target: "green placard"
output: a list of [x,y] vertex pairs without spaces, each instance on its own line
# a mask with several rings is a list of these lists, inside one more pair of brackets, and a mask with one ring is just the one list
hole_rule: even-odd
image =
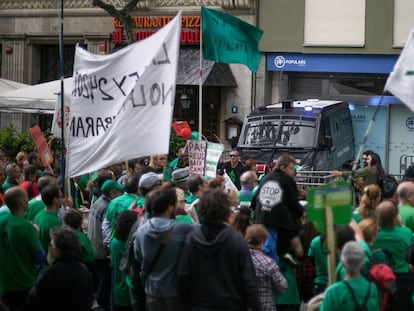
[[322,233],[326,233],[325,214],[325,208],[328,206],[332,207],[333,215],[333,223],[340,225],[348,224],[351,220],[352,208],[352,192],[351,183],[344,181],[338,181],[315,188],[309,189],[307,195],[308,199],[307,210],[307,216],[308,220],[314,222],[317,229]]

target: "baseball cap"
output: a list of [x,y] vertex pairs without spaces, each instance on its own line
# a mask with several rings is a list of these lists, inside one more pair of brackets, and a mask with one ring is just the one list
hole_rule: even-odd
[[123,185],[120,184],[110,179],[104,182],[101,187],[101,191],[104,193],[107,193],[114,189],[122,191],[124,189]]
[[147,190],[152,188],[158,184],[159,184],[159,182],[163,180],[163,175],[161,174],[157,174],[153,172],[150,172],[146,173],[141,176],[138,184],[139,188],[142,188]]

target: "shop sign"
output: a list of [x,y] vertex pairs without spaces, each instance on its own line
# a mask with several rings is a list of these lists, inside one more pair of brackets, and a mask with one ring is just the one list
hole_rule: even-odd
[[[133,17],[134,28],[133,35],[134,41],[140,41],[152,35],[159,29],[167,24],[172,20],[173,16],[146,16],[144,17]],[[180,43],[184,45],[196,45],[200,43],[200,16],[183,16],[181,20]],[[113,25],[115,29],[112,33],[112,42],[115,44],[120,44],[124,42],[123,24],[117,19],[113,19]]]

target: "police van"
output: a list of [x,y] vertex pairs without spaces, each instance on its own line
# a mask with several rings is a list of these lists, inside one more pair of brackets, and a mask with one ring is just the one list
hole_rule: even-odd
[[257,108],[245,118],[237,145],[242,159],[252,158],[256,160],[259,168],[272,163],[279,155],[287,153],[296,158],[302,170],[307,171],[313,170],[318,171],[327,171],[337,169],[348,169],[354,158],[354,136],[351,115],[347,103],[342,101],[309,99],[301,101],[287,101]]

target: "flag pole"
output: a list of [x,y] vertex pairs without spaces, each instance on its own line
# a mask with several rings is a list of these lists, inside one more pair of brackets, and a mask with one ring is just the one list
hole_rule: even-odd
[[66,187],[66,177],[65,148],[65,111],[64,106],[65,108],[64,101],[64,45],[63,38],[64,16],[64,0],[61,0],[60,17],[59,45],[60,59],[60,97],[61,101],[60,105],[61,113],[61,125],[62,123],[61,130],[61,168],[62,186],[63,194],[66,198],[68,194]]
[[202,119],[203,115],[202,110],[203,104],[202,106],[203,95],[202,90],[203,92],[203,50],[202,46],[203,40],[203,35],[202,26],[203,20],[201,17],[200,22],[200,57],[199,78],[199,130],[199,139],[201,142],[202,138]]

